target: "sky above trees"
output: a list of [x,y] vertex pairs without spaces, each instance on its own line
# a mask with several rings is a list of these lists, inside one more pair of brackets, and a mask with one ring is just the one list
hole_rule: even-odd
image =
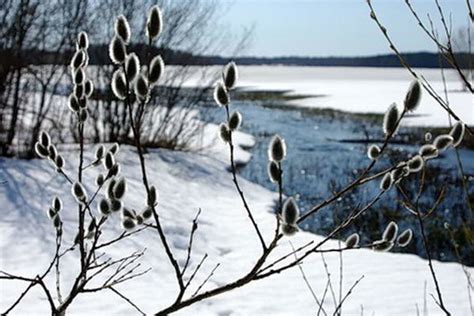
[[[369,10],[365,0],[222,0],[223,8],[223,23],[236,33],[253,25],[254,29],[251,44],[242,54],[246,56],[352,56],[382,54],[390,52],[386,42],[373,22],[369,17]],[[371,0],[380,18],[387,27],[398,47],[404,52],[427,51],[437,50],[418,27],[414,18],[410,13],[404,0]],[[455,31],[468,26],[467,6],[465,0],[439,0],[447,16],[452,15],[452,26]],[[412,4],[422,19],[428,21],[427,14],[431,15],[434,20],[439,21],[439,14],[434,0],[411,0]],[[437,29],[442,32],[441,24],[436,23]]]

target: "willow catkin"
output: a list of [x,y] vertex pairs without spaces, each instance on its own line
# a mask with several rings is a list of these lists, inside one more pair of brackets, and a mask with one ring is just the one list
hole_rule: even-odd
[[267,170],[268,172],[269,180],[270,178],[271,182],[277,183],[281,181],[281,177],[280,170],[277,163],[273,161],[269,161]]
[[85,75],[84,70],[80,67],[75,70],[73,80],[75,85],[79,85],[83,84],[83,83],[85,79]]
[[230,100],[228,93],[224,85],[220,82],[215,86],[215,87],[213,96],[216,103],[220,106],[226,106],[229,104]]
[[122,220],[122,227],[127,230],[130,230],[136,227],[136,223],[135,222],[132,218],[128,217],[124,217]]
[[63,206],[61,199],[59,197],[55,196],[52,201],[52,207],[56,213],[57,212],[58,212],[62,210],[62,206]]
[[53,224],[55,228],[59,228],[60,227],[62,222],[61,221],[60,215],[58,214],[56,214],[53,218]]
[[153,85],[157,83],[161,77],[164,71],[164,66],[165,68],[164,62],[161,56],[157,55],[151,60],[150,65],[150,69],[148,74],[148,78],[151,84]]
[[241,125],[242,121],[242,115],[237,111],[235,111],[231,113],[228,121],[228,125],[231,131],[235,131],[239,129]]
[[126,187],[127,189],[126,182],[126,181],[124,177],[122,177],[118,179],[114,187],[114,191],[113,194],[116,199],[122,199],[126,192]]
[[381,240],[373,242],[372,247],[373,250],[383,252],[391,250],[393,247],[394,243],[390,241],[384,240]]
[[105,146],[101,144],[99,145],[98,145],[95,151],[95,161],[97,162],[101,161],[104,157],[105,151]]
[[433,144],[438,150],[438,151],[442,151],[446,150],[449,146],[453,144],[453,137],[450,135],[439,135],[434,139]]
[[86,60],[86,56],[84,51],[82,49],[77,51],[76,52],[73,56],[72,60],[71,58],[70,67],[74,70],[75,70],[83,66]]
[[120,164],[116,162],[112,167],[109,171],[108,169],[107,177],[113,177],[119,174],[120,172]]
[[424,136],[425,142],[429,143],[430,141],[431,143],[432,138],[432,134],[430,132],[426,132]]
[[104,175],[102,174],[98,174],[95,180],[95,184],[98,186],[102,186],[104,184],[105,180]]
[[453,147],[457,147],[462,141],[464,137],[465,131],[465,125],[463,122],[459,121],[457,121],[453,126],[449,134],[453,139]]
[[77,98],[74,94],[69,95],[68,104],[69,109],[73,112],[78,112],[80,108],[78,99]]
[[379,157],[381,150],[378,145],[372,144],[374,145],[369,146],[367,153],[368,156],[370,160],[375,160]]
[[293,197],[288,197],[283,204],[282,213],[283,220],[286,224],[295,225],[299,217],[300,212],[298,206],[295,201]]
[[115,199],[111,199],[109,200],[110,206],[110,208],[112,212],[117,212],[121,210],[123,206],[123,204],[121,200]]
[[424,165],[424,161],[421,155],[416,155],[407,162],[407,166],[410,172],[417,172],[421,171]]
[[82,31],[78,34],[77,41],[78,48],[83,49],[88,49],[89,45],[88,36],[86,32]]
[[269,145],[268,152],[268,156],[270,161],[280,162],[285,159],[286,155],[286,144],[283,138],[282,139],[279,135],[275,135],[271,140]]
[[118,64],[124,64],[127,53],[126,55],[126,48],[124,43],[122,39],[118,36],[114,36],[109,45],[109,56],[113,63]]
[[425,159],[431,159],[437,157],[439,153],[438,149],[433,145],[429,144],[424,144],[426,145],[421,146],[419,150],[419,154]]
[[114,94],[118,99],[123,100],[126,98],[127,92],[127,87],[125,75],[121,69],[117,69],[113,74],[111,84],[112,90]]
[[84,108],[80,109],[78,116],[80,122],[84,123],[87,119],[89,115],[88,112],[88,110]]
[[35,144],[35,151],[38,156],[43,159],[48,157],[49,153],[48,149],[40,143],[38,142],[36,143]]
[[389,107],[387,111],[384,116],[383,125],[383,132],[384,132],[386,136],[395,134],[398,127],[399,123],[400,116],[401,114],[396,103],[392,103]]
[[411,229],[406,229],[398,236],[397,241],[397,245],[400,247],[405,247],[409,244],[412,239],[413,233]]
[[148,89],[148,82],[144,74],[139,74],[136,79],[134,84],[134,88],[135,94],[139,99],[143,101],[147,99],[149,90]]
[[416,79],[411,82],[404,101],[405,110],[411,112],[415,111],[419,104],[421,99],[422,93],[422,89],[420,84],[418,80]]
[[119,15],[116,19],[114,29],[115,30],[115,34],[121,38],[125,44],[128,44],[130,39],[130,27],[128,22],[125,16],[123,15]]
[[38,140],[43,146],[48,147],[51,143],[51,139],[49,135],[46,131],[42,130],[39,135]]
[[109,147],[108,152],[112,153],[114,156],[118,153],[120,149],[120,145],[116,142],[114,143]]
[[163,25],[161,12],[158,6],[155,5],[150,9],[147,21],[146,30],[147,38],[148,36],[151,40],[155,38],[161,33],[162,29],[162,25]]
[[75,83],[73,92],[77,99],[79,100],[83,98],[84,96],[85,89],[83,84],[76,84]]
[[76,198],[77,201],[82,203],[86,201],[87,200],[87,196],[86,192],[84,188],[80,182],[74,182],[71,188],[72,195]]
[[112,152],[107,152],[106,156],[105,154],[105,159],[103,161],[104,168],[107,170],[110,170],[113,166],[115,164],[115,160],[114,156]]
[[226,123],[221,123],[219,126],[218,133],[219,137],[222,141],[226,143],[230,142],[231,138],[231,132],[229,128]]
[[53,161],[55,160],[58,154],[56,147],[52,144],[51,143],[48,147],[48,158]]
[[398,230],[398,226],[395,222],[391,221],[387,226],[384,231],[382,237],[383,240],[393,242],[397,236]]
[[153,213],[152,208],[149,206],[148,206],[142,211],[141,215],[144,219],[145,220],[150,219],[152,217]]
[[126,74],[129,81],[130,82],[134,82],[136,79],[140,71],[140,65],[138,57],[135,53],[130,53],[132,54],[128,54],[125,63]]
[[347,248],[351,248],[358,247],[360,238],[358,234],[356,233],[354,233],[347,237],[347,238],[345,241],[346,246]]
[[62,168],[63,170],[64,164],[65,162],[63,157],[62,156],[58,154],[55,160],[54,160],[56,167],[58,170],[59,172]]
[[87,98],[90,98],[94,90],[94,86],[92,81],[89,79],[85,82],[84,87],[84,92]]
[[394,180],[392,176],[392,173],[386,173],[383,177],[380,183],[380,188],[382,191],[386,191],[390,189]]
[[225,86],[228,90],[233,89],[236,85],[236,84],[238,77],[238,73],[236,63],[232,61],[226,65],[223,72],[222,77],[223,75],[223,81]]

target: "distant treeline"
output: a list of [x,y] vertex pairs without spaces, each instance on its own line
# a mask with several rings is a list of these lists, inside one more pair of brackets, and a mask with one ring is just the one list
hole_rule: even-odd
[[[363,57],[298,57],[294,56],[282,57],[241,57],[233,58],[217,56],[195,56],[190,53],[176,50],[154,48],[148,48],[146,45],[138,44],[131,47],[130,51],[136,52],[139,56],[141,60],[146,60],[148,55],[153,56],[157,54],[161,54],[166,63],[172,65],[224,65],[232,59],[241,65],[280,65],[303,66],[339,66],[362,67],[401,67],[398,57],[393,54],[379,55]],[[34,50],[24,50],[19,59],[12,59],[8,51],[0,51],[0,59],[4,61],[17,62],[33,65],[50,64],[67,64],[72,56],[73,51],[62,52],[62,53]],[[412,67],[435,68],[439,68],[440,64],[440,59],[437,53],[423,52],[409,53],[402,54],[405,59]],[[107,45],[94,45],[89,48],[90,64],[97,65],[110,64]],[[469,57],[471,60],[471,65],[474,65],[474,59],[472,54],[464,53],[459,53],[457,57],[463,68],[469,68]],[[447,63],[443,60],[443,67],[450,67]]]

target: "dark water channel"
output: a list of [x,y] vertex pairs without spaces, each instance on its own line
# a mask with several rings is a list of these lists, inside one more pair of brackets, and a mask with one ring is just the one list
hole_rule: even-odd
[[[273,134],[279,134],[286,140],[288,153],[283,165],[284,173],[284,191],[286,196],[295,196],[303,213],[314,205],[331,196],[332,192],[338,191],[356,177],[370,162],[366,154],[367,143],[359,140],[371,139],[376,140],[382,139],[381,120],[372,117],[366,120],[360,117],[354,118],[349,115],[331,115],[296,109],[263,107],[257,102],[234,102],[233,107],[242,113],[244,122],[241,130],[256,137],[256,144],[251,150],[253,160],[239,171],[242,176],[271,190],[276,190],[275,185],[268,180],[266,168],[267,164],[267,146]],[[452,149],[436,160],[430,161],[428,176],[429,183],[420,201],[421,205],[429,209],[444,185],[446,192],[446,197],[436,210],[426,221],[426,225],[433,250],[433,257],[445,261],[458,261],[451,239],[454,235],[463,263],[474,266],[474,256],[469,247],[469,240],[472,236],[473,223],[466,205],[466,198],[460,182],[455,159],[455,153]],[[339,237],[344,238],[354,232],[359,232],[362,242],[369,242],[378,239],[387,223],[392,220],[396,221],[401,229],[411,227],[417,237],[419,231],[415,217],[409,214],[397,200],[402,197],[393,188],[384,198]],[[315,216],[309,218],[300,226],[304,229],[319,234],[326,234],[357,205],[365,206],[378,192],[379,181],[377,180],[352,191],[343,198],[322,210]],[[373,171],[382,170],[416,152],[419,146],[394,144],[390,148],[388,158],[380,159]],[[469,150],[460,150],[466,173],[474,174],[474,152]],[[415,237],[415,242],[406,248],[392,251],[409,252],[425,257],[421,239]],[[408,192],[416,192],[418,187],[418,178],[413,176],[404,181],[404,186]],[[219,123],[225,118],[222,109],[210,109],[212,122]],[[409,128],[403,128],[396,140],[402,143],[407,133],[414,132]],[[471,177],[469,187],[472,195],[474,190]],[[445,223],[449,224],[450,230],[445,228]]]

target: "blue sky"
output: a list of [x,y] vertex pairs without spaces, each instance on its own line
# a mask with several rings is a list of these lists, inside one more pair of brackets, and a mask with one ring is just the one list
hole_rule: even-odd
[[[373,22],[369,17],[369,10],[365,0],[221,0],[224,4],[226,13],[224,17],[225,24],[234,32],[240,31],[245,27],[255,25],[251,46],[241,55],[262,56],[286,56],[290,55],[305,56],[359,56],[388,53],[390,52],[387,44]],[[410,14],[403,0],[371,0],[380,18],[387,27],[398,47],[404,52],[423,51],[435,51],[435,47],[425,36],[417,26],[414,18]],[[466,0],[439,0],[442,6],[447,14],[452,13],[453,29],[467,26],[468,22]],[[439,16],[434,0],[411,0],[413,5],[425,20],[428,13],[439,21]]]

